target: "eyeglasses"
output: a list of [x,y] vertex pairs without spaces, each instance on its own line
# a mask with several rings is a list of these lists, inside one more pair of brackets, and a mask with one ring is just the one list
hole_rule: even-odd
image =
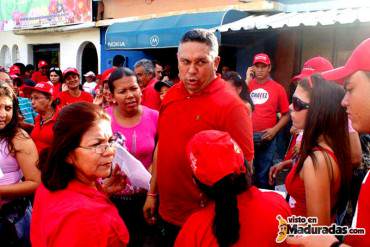
[[109,141],[110,142],[104,144],[100,144],[88,147],[78,146],[79,148],[88,149],[95,149],[95,153],[100,154],[101,154],[105,153],[108,148],[109,146],[109,148],[113,148],[114,146],[115,140],[113,140]]
[[310,104],[308,103],[303,102],[303,101],[298,98],[294,96],[292,98],[292,103],[294,111],[299,112],[297,111],[301,111],[307,109],[311,108],[310,107]]

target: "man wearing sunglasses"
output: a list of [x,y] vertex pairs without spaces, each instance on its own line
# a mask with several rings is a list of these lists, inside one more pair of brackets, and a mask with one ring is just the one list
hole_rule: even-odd
[[[342,106],[346,107],[349,117],[352,121],[354,129],[361,133],[370,133],[370,59],[370,39],[365,39],[354,51],[344,66],[326,72],[322,74],[325,79],[332,80],[344,83],[346,93],[342,101]],[[303,246],[319,247],[340,246],[370,246],[370,176],[368,171],[362,183],[355,214],[352,223],[352,228],[364,228],[366,232],[365,235],[349,235],[344,238],[344,244],[339,241],[334,235],[312,236],[306,236],[288,239],[288,243]]]
[[[254,79],[249,82],[250,95],[255,107],[255,109],[252,114],[255,155],[254,163],[255,173],[255,181],[257,186],[261,188],[270,188],[268,181],[268,174],[273,162],[273,158],[276,151],[276,135],[287,123],[289,119],[288,113],[289,111],[289,105],[287,95],[283,87],[270,77],[271,65],[270,59],[268,55],[263,53],[255,55],[253,62]],[[281,114],[280,120],[277,120],[277,113]]]
[[32,81],[36,82],[37,83],[41,82],[45,82],[49,81],[47,74],[48,70],[48,65],[46,61],[42,60],[41,59],[38,63],[38,71],[33,72],[32,77]]

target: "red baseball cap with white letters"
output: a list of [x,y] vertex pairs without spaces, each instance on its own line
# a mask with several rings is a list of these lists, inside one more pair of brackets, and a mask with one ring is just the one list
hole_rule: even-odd
[[344,82],[343,79],[358,71],[363,71],[370,72],[370,37],[362,42],[356,47],[347,61],[344,66],[322,73],[322,75],[325,79],[335,81],[342,83]]
[[253,65],[257,64],[258,63],[262,63],[266,65],[270,65],[271,63],[270,59],[268,55],[264,53],[259,53],[254,56]]
[[53,84],[49,81],[47,82],[41,82],[37,83],[34,87],[28,86],[24,86],[23,92],[27,95],[29,95],[33,92],[31,91],[36,91],[48,94],[52,96],[53,94]]
[[212,186],[226,176],[234,173],[237,174],[246,173],[246,168],[244,164],[244,156],[242,150],[227,132],[215,130],[206,130],[195,134],[189,142],[188,142],[186,151],[188,160],[190,161],[190,165],[194,175],[200,182],[208,186]]

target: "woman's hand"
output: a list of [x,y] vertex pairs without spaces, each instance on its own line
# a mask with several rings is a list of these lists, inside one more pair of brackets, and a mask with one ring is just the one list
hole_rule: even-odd
[[281,162],[280,162],[276,164],[271,167],[269,171],[269,183],[272,187],[275,183],[275,180],[277,175],[284,167],[283,163]]
[[144,217],[147,223],[151,225],[155,224],[157,219],[156,218],[157,202],[157,197],[152,195],[147,195],[146,200],[144,205],[143,210]]
[[110,177],[103,180],[102,184],[97,183],[97,189],[101,191],[109,196],[116,194],[124,190],[127,184],[127,177],[125,173],[121,170],[118,164],[116,164],[114,168]]

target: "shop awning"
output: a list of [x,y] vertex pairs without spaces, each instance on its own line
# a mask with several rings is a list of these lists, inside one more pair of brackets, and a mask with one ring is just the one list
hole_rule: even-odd
[[306,26],[323,26],[339,24],[349,24],[357,22],[370,22],[370,7],[363,7],[361,8],[357,8],[337,9],[321,11],[294,12],[286,13],[270,14],[250,15],[247,17],[231,23],[214,28],[214,30],[222,32],[245,30],[256,30],[273,29]]
[[[180,39],[186,31],[196,28],[204,28],[208,29],[233,22],[245,17],[247,13],[235,10],[227,10],[229,11],[214,12],[198,13],[177,15],[151,19],[127,22],[119,23],[115,23],[109,26],[106,32],[105,43],[106,50],[123,49],[139,49],[162,48],[177,47]],[[217,38],[220,38],[219,33]]]

